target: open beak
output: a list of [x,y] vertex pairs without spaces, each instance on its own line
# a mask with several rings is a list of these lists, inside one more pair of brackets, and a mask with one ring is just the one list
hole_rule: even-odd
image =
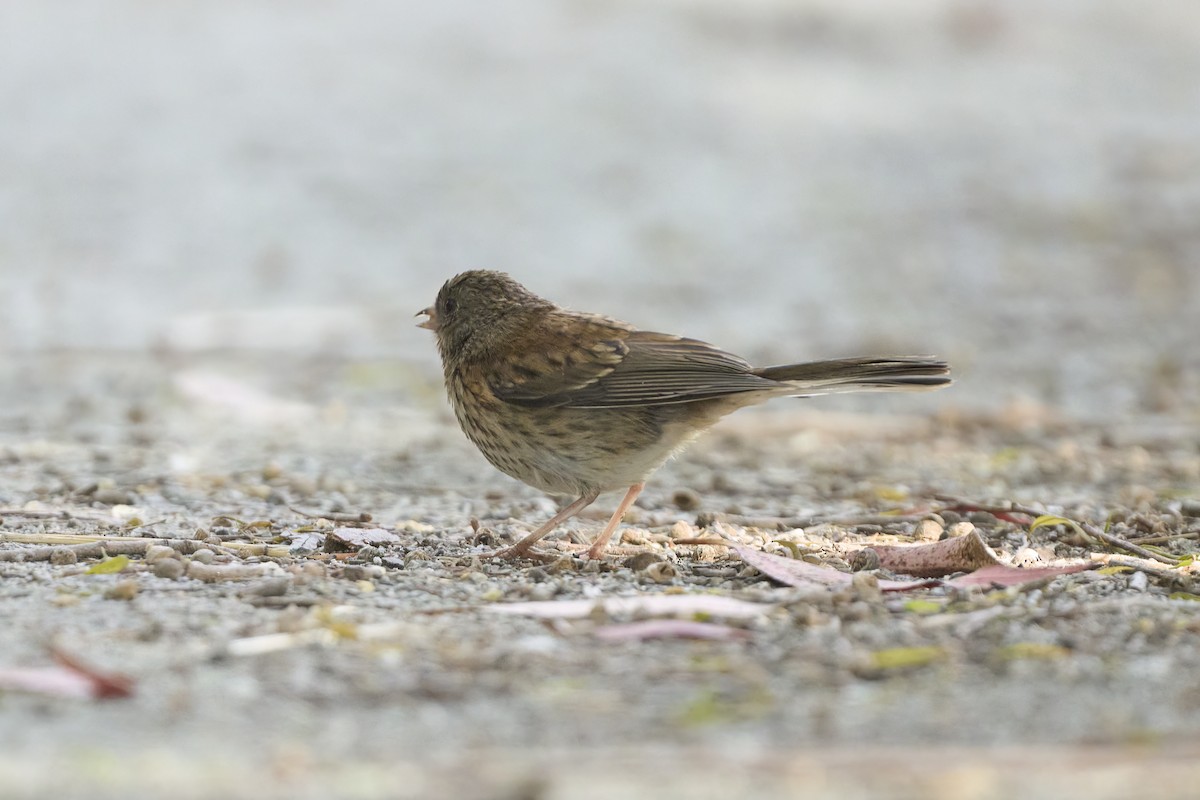
[[417,327],[437,331],[437,320],[433,308],[429,307],[418,312],[415,316],[420,316],[425,315],[429,318],[417,323]]

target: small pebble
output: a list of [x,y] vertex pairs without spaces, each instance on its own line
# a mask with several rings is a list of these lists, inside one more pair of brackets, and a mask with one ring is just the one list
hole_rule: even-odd
[[683,511],[693,511],[700,507],[701,502],[701,498],[696,492],[686,489],[682,489],[675,492],[672,497],[672,503],[679,509]]
[[292,582],[288,576],[278,576],[257,582],[246,589],[246,594],[263,597],[270,597],[281,596],[286,594]]
[[880,559],[877,551],[871,548],[865,548],[855,552],[851,558],[850,565],[852,571],[859,572],[879,569],[880,565]]
[[104,596],[108,599],[130,601],[138,594],[139,588],[137,582],[133,580],[122,580],[106,590]]
[[651,552],[639,552],[627,558],[622,562],[622,566],[626,567],[634,572],[642,572],[651,566],[656,563],[662,562],[663,558],[659,555]]
[[54,547],[51,551],[49,560],[52,565],[64,565],[73,564],[78,562],[78,556],[74,551],[67,547]]
[[155,576],[172,580],[178,580],[183,576],[186,570],[186,566],[182,560],[176,559],[162,559],[153,564],[152,571]]
[[179,553],[171,547],[160,545],[152,545],[147,550],[144,559],[145,563],[149,564],[153,564],[165,559],[179,560],[180,556]]
[[946,532],[948,538],[953,538],[971,534],[975,529],[975,525],[970,522],[963,521],[950,525]]
[[111,488],[106,489],[102,488],[97,490],[90,498],[97,502],[108,505],[132,505],[136,500],[132,493],[126,490]]
[[379,565],[369,564],[362,565],[347,565],[343,568],[342,577],[348,580],[357,581],[372,580],[384,577],[386,573],[385,569]]
[[1037,566],[1042,560],[1040,554],[1032,548],[1027,547],[1016,552],[1013,558],[1013,565],[1019,568],[1025,568]]
[[663,584],[672,582],[679,575],[678,571],[674,565],[668,562],[662,561],[648,565],[642,572],[644,576],[655,583]]
[[918,523],[913,534],[913,538],[918,541],[925,541],[929,542],[936,541],[941,538],[944,530],[943,526],[934,520],[926,519]]
[[1200,518],[1200,498],[1190,498],[1182,501],[1180,511],[1183,516],[1195,518]]
[[684,539],[696,537],[697,531],[689,523],[683,520],[679,520],[674,523],[670,530],[670,537],[674,539]]
[[191,557],[194,560],[202,564],[212,564],[215,558],[215,552],[207,548],[203,548],[194,552]]
[[878,579],[875,575],[868,572],[858,572],[853,575],[851,583],[851,591],[857,599],[873,603],[882,602],[882,592],[880,588]]
[[1130,577],[1128,585],[1130,590],[1144,592],[1148,588],[1149,580],[1147,574],[1142,571],[1137,571]]

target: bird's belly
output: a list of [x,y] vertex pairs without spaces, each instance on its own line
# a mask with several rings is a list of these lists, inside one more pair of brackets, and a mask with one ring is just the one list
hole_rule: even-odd
[[500,414],[476,414],[455,403],[455,411],[464,432],[493,466],[511,476],[548,493],[580,495],[590,492],[625,488],[644,479],[665,461],[679,445],[664,435],[664,427],[656,414],[647,409],[530,409],[506,405]]

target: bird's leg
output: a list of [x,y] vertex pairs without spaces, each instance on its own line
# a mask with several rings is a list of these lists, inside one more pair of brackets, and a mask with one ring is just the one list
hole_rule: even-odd
[[551,532],[560,524],[575,515],[597,499],[599,492],[588,492],[563,508],[548,521],[514,545],[495,553],[496,556],[504,558],[514,558],[524,556],[536,542]]
[[588,552],[588,557],[594,559],[601,558],[608,544],[628,509],[634,502],[644,488],[645,482],[640,482],[630,487],[628,491],[602,532],[595,540]]

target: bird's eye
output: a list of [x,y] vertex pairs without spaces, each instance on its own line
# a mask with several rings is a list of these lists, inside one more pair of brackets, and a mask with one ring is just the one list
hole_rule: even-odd
[[442,305],[442,311],[447,314],[453,313],[457,307],[457,302],[452,298],[444,298]]

